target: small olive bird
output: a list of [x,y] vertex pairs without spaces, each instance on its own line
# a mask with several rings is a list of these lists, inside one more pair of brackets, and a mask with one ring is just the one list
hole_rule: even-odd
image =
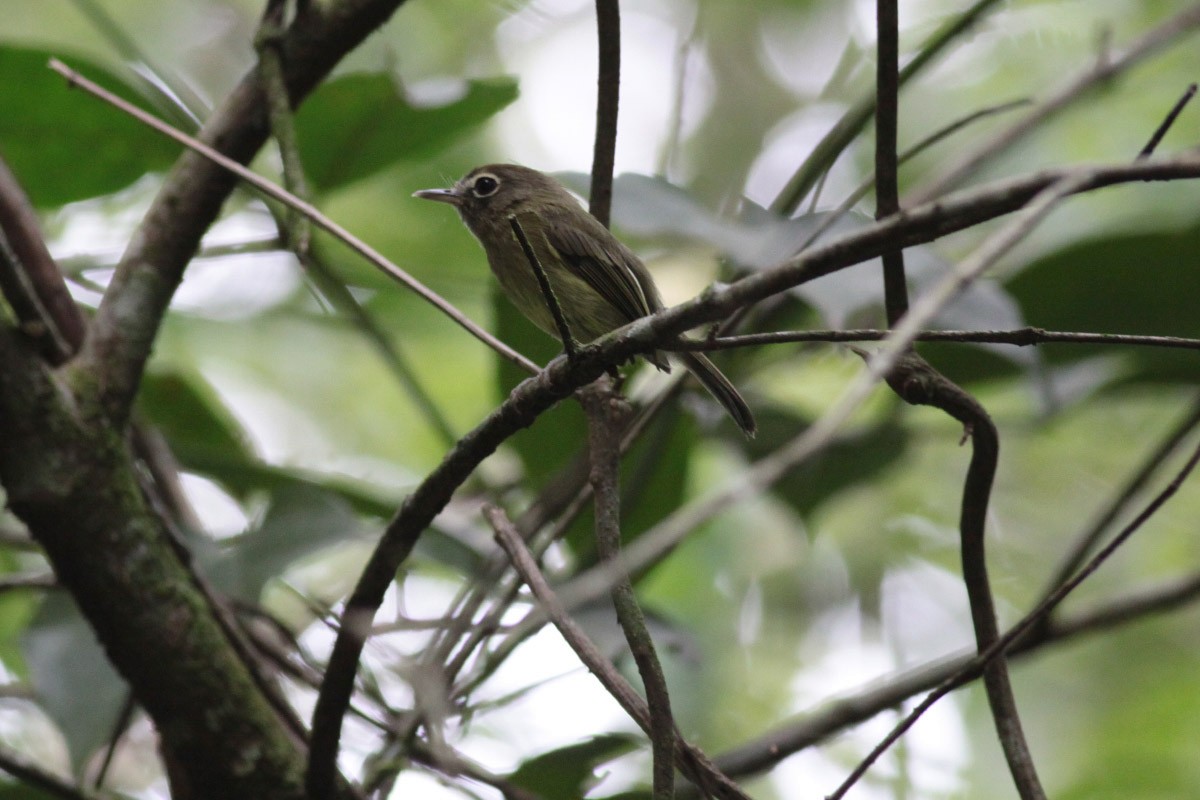
[[[415,191],[414,197],[453,204],[464,223],[481,244],[504,293],[523,314],[545,332],[560,339],[559,330],[535,272],[510,222],[515,218],[544,272],[572,338],[585,343],[665,307],[648,271],[638,257],[580,205],[560,183],[544,173],[518,165],[495,164],[476,167],[451,188]],[[753,436],[757,427],[751,411],[734,386],[705,355],[685,351],[677,356],[727,411],[746,436]],[[670,371],[662,354],[652,353],[646,358],[661,370]]]

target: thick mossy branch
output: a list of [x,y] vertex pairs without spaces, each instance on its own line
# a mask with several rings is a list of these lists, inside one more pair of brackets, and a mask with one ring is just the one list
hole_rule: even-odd
[[288,737],[248,671],[231,648],[203,593],[198,590],[159,518],[147,507],[122,433],[106,424],[100,408],[75,404],[68,380],[47,368],[12,332],[0,332],[0,372],[12,379],[0,396],[0,481],[8,493],[8,503],[44,549],[61,583],[71,592],[112,661],[156,723],[167,751],[188,756],[175,762],[179,777],[199,797],[302,798],[302,760],[299,745]]

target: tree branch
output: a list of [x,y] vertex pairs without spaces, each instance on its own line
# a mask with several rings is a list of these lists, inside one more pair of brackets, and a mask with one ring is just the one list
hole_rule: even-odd
[[[618,622],[623,631],[643,682],[649,720],[649,732],[653,754],[653,800],[671,800],[674,795],[675,728],[666,681],[643,613],[640,607],[631,580],[626,576],[613,587],[611,595]],[[619,557],[621,545],[619,472],[624,411],[621,400],[604,380],[581,389],[580,399],[587,414],[589,452],[591,461],[590,482],[593,488],[597,553],[601,562]]]
[[[645,702],[603,655],[568,613],[540,572],[535,561],[517,532],[502,510],[489,505],[483,510],[495,532],[497,541],[507,554],[523,580],[530,588],[560,633],[581,660],[640,727],[649,734],[653,730],[650,710]],[[749,800],[739,787],[716,769],[698,749],[686,742],[677,729],[673,729],[675,761],[678,767],[699,787],[702,794],[726,800]]]
[[[915,353],[910,352],[903,355],[886,381],[900,397],[909,403],[936,407],[961,422],[972,441],[972,454],[963,490],[960,522],[962,571],[969,600],[978,653],[984,653],[999,639],[999,631],[986,563],[985,538],[987,511],[999,456],[999,438],[997,429],[986,411],[976,399],[942,375]],[[1004,658],[999,656],[987,662],[982,673],[998,736],[1019,794],[1025,800],[1043,800],[1044,796],[1023,731]]]
[[1045,121],[1067,107],[1090,89],[1122,73],[1186,33],[1200,26],[1200,6],[1192,6],[1138,38],[1119,58],[1100,58],[1090,68],[1053,93],[1028,113],[980,147],[965,154],[939,177],[916,193],[911,200],[911,204],[923,204],[946,193],[1026,135],[1040,128]]
[[609,226],[619,103],[621,42],[619,0],[595,0],[599,59],[598,66],[596,128],[590,188],[589,210],[605,227]]
[[[1167,336],[1051,331],[1035,327],[1026,327],[1018,329],[978,331],[956,330],[923,330],[914,335],[914,341],[1003,344],[1025,347],[1051,343],[1141,346],[1177,349],[1200,350],[1200,339]],[[779,331],[718,337],[700,340],[684,339],[665,349],[707,351],[775,344],[812,342],[829,343],[843,343],[884,340],[891,334],[889,330],[854,329],[838,330]]]
[[[202,156],[185,152],[169,174],[118,265],[78,359],[83,370],[93,376],[97,395],[111,420],[125,420],[159,326],[185,268],[234,185],[233,176]],[[336,3],[301,3],[282,44],[289,93],[295,106],[326,76],[340,59],[387,20],[404,0],[342,0]],[[198,138],[241,164],[247,162],[262,145],[268,133],[265,96],[257,71],[248,74],[207,122]]]
[[[899,211],[897,161],[898,89],[898,17],[897,0],[877,0],[877,52],[875,164],[876,196],[876,220],[884,219]],[[903,251],[899,248],[882,253],[883,280],[886,315],[889,326],[896,324],[908,308],[907,287]]]
[[314,206],[250,170],[236,160],[227,156],[204,142],[188,135],[145,113],[56,60],[51,60],[50,66],[70,82],[136,119],[151,128],[183,145],[196,154],[306,217],[341,241],[387,275],[408,288],[444,313],[454,322],[505,358],[531,373],[538,371],[536,366],[475,323],[445,299],[390,261],[346,229],[323,214]]

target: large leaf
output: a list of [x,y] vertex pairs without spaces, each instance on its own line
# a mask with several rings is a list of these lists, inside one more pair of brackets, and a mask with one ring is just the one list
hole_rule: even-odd
[[[909,437],[905,429],[891,422],[885,422],[867,431],[838,438],[816,455],[790,471],[775,485],[774,492],[788,502],[806,516],[824,502],[847,488],[875,481],[883,471],[903,457]],[[777,443],[793,436],[809,423],[772,406],[759,415],[760,433],[750,445],[750,452],[759,458],[772,452]]]
[[[64,79],[46,67],[53,52],[4,45],[0,52],[0,150],[36,206],[48,208],[125,188],[147,172],[164,170],[180,152],[178,146],[109,106],[78,91],[71,91]],[[122,78],[97,64],[73,56],[65,59],[75,68],[126,99],[137,102],[136,94],[126,86]]]
[[631,751],[639,745],[639,739],[627,734],[612,733],[597,736],[583,742],[566,746],[537,756],[526,761],[509,776],[509,781],[532,792],[543,800],[577,800],[585,795],[596,781],[595,771],[597,767]]
[[92,753],[109,740],[128,695],[127,687],[110,665],[94,634],[66,592],[48,594],[22,640],[29,677],[41,706],[56,723],[66,738],[72,763],[77,772]]
[[188,378],[178,373],[148,372],[143,379],[138,398],[139,407],[155,424],[170,442],[176,455],[186,463],[213,459],[217,457],[250,459],[252,455],[247,439],[235,419],[221,403],[215,392],[201,380]]
[[296,117],[296,129],[307,174],[316,190],[327,191],[366,177],[401,159],[424,156],[448,145],[458,136],[483,122],[513,101],[517,95],[516,83],[508,79],[463,82],[460,96],[442,105],[430,106],[416,105],[400,94],[391,78],[381,74],[354,74],[337,79],[321,86],[301,108]]
[[[1008,290],[1018,300],[1029,323],[1047,329],[1109,333],[1200,337],[1200,281],[1197,277],[1197,255],[1200,251],[1200,227],[1182,230],[1111,236],[1073,244],[1035,260],[1008,282]],[[1038,347],[1051,362],[1075,361],[1104,355],[1123,354],[1135,370],[1129,374],[1152,380],[1177,380],[1193,384],[1200,373],[1200,354],[1193,350],[1168,350],[1156,348],[1119,348],[1101,345],[1045,345]]]
[[262,521],[255,529],[222,543],[220,553],[206,571],[212,575],[215,585],[223,591],[250,602],[256,602],[265,584],[271,579],[281,574],[293,563],[318,551],[346,540],[363,537],[366,531],[348,503],[334,493],[311,487],[291,486],[274,493],[269,507]]

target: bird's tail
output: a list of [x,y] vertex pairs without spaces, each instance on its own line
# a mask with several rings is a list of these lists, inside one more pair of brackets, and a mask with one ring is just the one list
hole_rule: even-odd
[[677,354],[686,367],[721,404],[746,436],[753,437],[756,432],[756,422],[750,409],[735,387],[705,355],[692,352],[683,352]]

